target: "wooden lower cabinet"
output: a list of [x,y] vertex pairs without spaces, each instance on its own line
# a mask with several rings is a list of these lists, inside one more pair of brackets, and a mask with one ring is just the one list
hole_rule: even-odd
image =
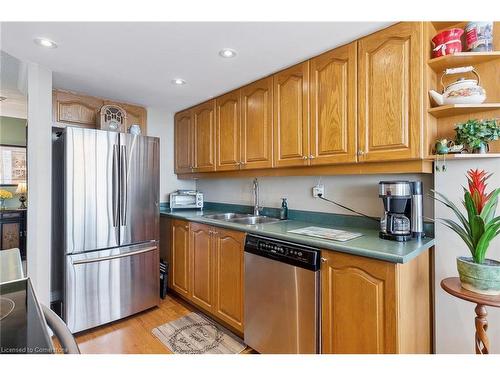
[[171,261],[171,283],[170,287],[182,297],[202,309],[206,313],[225,323],[239,333],[243,334],[243,260],[245,233],[179,220],[172,220],[171,227],[172,234],[171,238],[172,244],[170,248],[171,255],[166,257]]
[[190,260],[189,237],[189,223],[181,220],[173,220],[172,225],[172,234],[171,261],[172,266],[170,271],[172,275],[171,288],[181,296],[188,297],[191,295],[190,280]]
[[190,273],[191,285],[191,301],[197,305],[209,311],[213,309],[214,291],[213,283],[214,279],[214,253],[213,228],[204,224],[190,223],[190,235],[189,239],[191,271]]
[[220,228],[216,228],[215,243],[215,299],[214,314],[219,318],[237,330],[243,333],[243,308],[244,286],[244,255],[245,233]]
[[[430,263],[431,251],[425,252],[407,263],[399,264],[326,250],[322,252],[321,277],[321,326],[322,353],[338,354],[349,353],[363,354],[392,353],[432,353],[432,329]],[[171,265],[169,286],[180,296],[242,336],[244,328],[244,253],[245,233],[181,220],[164,220],[162,225],[170,225],[172,235],[163,237],[171,240],[167,257]]]
[[429,263],[429,251],[405,264],[398,264],[357,256],[329,251],[323,251],[321,269],[322,293],[322,352],[340,354],[354,353],[358,354],[401,353],[431,353],[431,317]]

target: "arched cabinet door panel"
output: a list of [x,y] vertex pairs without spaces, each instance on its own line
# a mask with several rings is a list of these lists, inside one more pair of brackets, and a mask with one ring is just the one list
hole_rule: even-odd
[[216,99],[216,159],[217,165],[216,169],[219,171],[226,170],[235,170],[239,169],[241,158],[240,146],[241,136],[240,105],[240,90],[235,90]]
[[273,80],[274,84],[273,88],[274,106],[273,110],[274,114],[274,163],[276,167],[297,166],[301,166],[308,165],[309,155],[309,112],[308,108],[309,88],[309,63],[308,61],[289,68],[274,75]]
[[323,252],[321,257],[325,260],[322,264],[322,335],[323,353],[330,353],[343,354],[352,353],[363,354],[396,353],[397,348],[396,313],[396,293],[395,264],[357,256],[331,252]]
[[192,115],[190,110],[185,110],[187,111],[180,112],[175,115],[174,136],[175,141],[174,148],[174,164],[175,172],[180,174],[183,173],[188,173],[192,172],[193,163],[192,160],[192,153],[193,149],[192,144]]
[[356,41],[349,44],[327,52],[310,60],[310,108],[311,124],[310,161],[311,165],[320,165],[352,162],[356,162],[357,132],[356,101],[357,83],[356,73],[357,60]]
[[181,295],[187,297],[189,297],[191,291],[190,286],[190,276],[189,233],[189,222],[178,220],[173,220],[172,227],[172,249],[171,247],[172,255],[172,265],[171,269],[172,275],[172,289]]
[[220,228],[216,228],[215,261],[215,308],[214,312],[216,316],[240,332],[243,332],[243,271],[244,268],[243,261],[245,233]]
[[193,167],[195,172],[204,172],[215,171],[215,117],[215,100],[211,100],[192,108],[192,117],[193,141],[194,149],[193,156],[194,160]]
[[418,158],[422,156],[421,147],[423,126],[422,122],[423,56],[422,40],[423,24],[418,22],[403,22],[368,36],[358,41],[358,82],[359,87],[358,94],[359,161],[377,161]]
[[272,77],[268,77],[250,84],[241,89],[241,110],[242,132],[242,169],[247,169],[270,168],[273,166],[273,124],[272,107],[273,82]]
[[206,225],[195,223],[191,223],[190,239],[191,259],[191,292],[191,301],[205,309],[211,312],[213,305],[214,290],[213,279],[213,268],[214,250],[212,236],[212,227]]

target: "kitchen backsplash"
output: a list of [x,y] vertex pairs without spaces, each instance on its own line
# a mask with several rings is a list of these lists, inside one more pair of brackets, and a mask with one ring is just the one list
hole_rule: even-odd
[[[259,177],[260,195],[259,205],[269,207],[279,207],[281,203],[281,197],[287,197],[290,209],[343,214],[350,214],[349,212],[332,204],[313,197],[311,188],[319,182],[325,186],[325,197],[339,202],[351,208],[371,216],[380,216],[383,212],[383,205],[381,200],[378,196],[378,182],[385,180],[422,180],[424,187],[424,217],[434,217],[434,206],[432,200],[428,197],[429,189],[433,189],[433,176],[421,174],[408,174],[394,175],[385,175],[328,176],[316,177]],[[236,179],[217,179],[197,180],[197,189],[204,193],[204,201],[209,202],[216,202],[249,205],[253,205],[252,184],[252,178],[240,178]]]

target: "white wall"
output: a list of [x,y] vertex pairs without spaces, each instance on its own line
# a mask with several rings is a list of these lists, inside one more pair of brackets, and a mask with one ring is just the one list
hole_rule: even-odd
[[195,189],[195,182],[191,180],[179,180],[174,172],[174,124],[173,113],[160,108],[149,107],[147,110],[147,131],[149,136],[153,136],[160,137],[160,202],[168,202],[169,198],[168,194],[178,189]]
[[50,284],[51,225],[51,175],[52,157],[51,153],[52,143],[51,135],[52,117],[52,72],[34,63],[28,63],[28,129],[27,158],[29,201],[27,215],[27,273],[33,284],[39,301],[49,306]]
[[[466,246],[455,233],[437,222],[436,227],[435,276],[435,285],[436,299],[435,303],[436,353],[474,353],[474,304],[460,300],[448,294],[441,289],[440,282],[443,278],[457,276],[456,261],[456,256],[471,256]],[[500,164],[497,158],[488,160],[481,160],[480,164],[476,162],[466,161],[451,161],[447,163],[447,173],[435,173],[435,189],[445,195],[460,207],[463,196],[462,186],[466,186],[466,171],[471,168],[480,168],[494,173],[489,182],[489,191],[500,186]],[[500,309],[487,307],[489,326],[487,331],[490,341],[492,353],[500,354]],[[486,257],[498,260],[500,259],[500,238],[496,238],[491,244]],[[436,203],[435,212],[437,218],[448,218],[455,219],[454,214],[441,204]],[[500,208],[496,214],[500,214]]]
[[[366,175],[344,176],[321,176],[321,183],[325,185],[325,197],[336,201],[368,215],[379,216],[384,212],[382,202],[378,196],[378,182],[384,180],[414,180],[419,179],[423,181],[425,192],[432,188],[433,180],[432,175],[407,174],[409,175]],[[287,197],[290,209],[346,214],[350,213],[334,205],[312,197],[312,186],[317,184],[319,177],[260,177],[259,181],[260,189],[260,205],[270,207],[281,207],[281,197]],[[252,178],[244,178],[242,179],[210,179],[197,181],[197,188],[205,194],[205,201],[253,205]],[[433,202],[428,198],[424,197],[424,215],[433,217]]]

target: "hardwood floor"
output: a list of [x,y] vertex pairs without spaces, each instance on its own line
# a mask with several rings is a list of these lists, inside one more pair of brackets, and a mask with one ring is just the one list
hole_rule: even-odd
[[[160,301],[160,306],[118,321],[90,330],[75,335],[76,340],[82,354],[173,354],[151,332],[153,328],[182,317],[190,312],[197,310],[177,297],[173,297],[171,293],[166,299]],[[257,354],[252,348],[248,347],[240,354]],[[59,343],[54,338],[54,344],[56,348],[60,348]]]
[[82,354],[172,354],[151,332],[152,329],[167,322],[175,320],[194,310],[186,304],[175,298],[170,295],[165,299],[161,301],[160,306],[118,321],[76,335],[76,340]]

